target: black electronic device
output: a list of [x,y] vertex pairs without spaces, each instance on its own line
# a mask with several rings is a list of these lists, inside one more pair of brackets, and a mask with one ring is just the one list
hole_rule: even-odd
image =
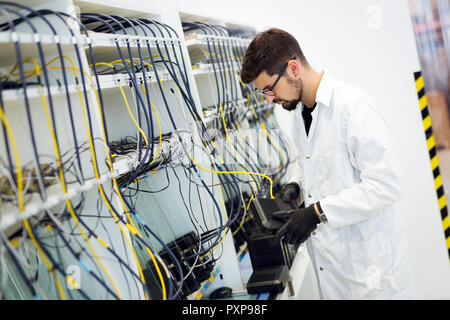
[[195,261],[196,265],[193,271],[193,273],[198,282],[201,282],[208,279],[213,268],[214,264],[209,258],[205,258],[201,257],[197,260],[196,258],[186,259],[190,256],[194,256],[199,249],[199,240],[197,235],[193,232],[190,232],[176,239],[176,240],[169,243],[167,245],[179,260],[184,262],[189,268]]
[[258,233],[254,233],[249,236],[247,240],[248,249],[252,265],[254,270],[271,266],[276,266],[286,264],[289,268],[291,264],[290,252],[287,245],[279,239],[276,238],[275,235],[260,232]]
[[247,292],[251,294],[267,292],[281,292],[284,288],[288,279],[289,271],[292,261],[290,254],[289,246],[272,234],[265,233],[260,231],[250,235],[247,241],[253,272],[247,284]]
[[221,287],[216,289],[209,295],[209,299],[213,300],[218,299],[224,299],[230,297],[232,293],[232,288],[228,287]]
[[274,233],[278,230],[283,226],[284,222],[275,218],[273,218],[272,213],[278,211],[286,211],[299,209],[298,208],[295,201],[290,201],[288,202],[281,199],[254,198],[251,203],[252,209],[258,223],[263,230],[269,233]]
[[[179,259],[179,263],[183,273],[184,278],[182,290],[180,294],[180,298],[184,299],[190,294],[200,288],[200,283],[193,273],[191,273],[187,276],[186,276],[189,272],[190,267],[184,261],[179,258],[181,255],[178,249],[174,248],[172,251],[175,256]],[[169,253],[165,250],[158,253],[165,263],[169,271],[175,280],[175,284],[178,286],[180,282],[180,275],[178,270]],[[157,279],[156,277],[157,273],[151,261],[147,263],[150,267],[150,269],[153,273],[153,279],[151,279],[150,283],[154,283]],[[164,274],[163,270],[160,271]]]
[[247,284],[247,292],[250,294],[257,294],[262,293],[273,292],[278,293],[283,291],[287,282],[289,278],[289,268],[285,265],[276,266],[261,268],[254,270]]

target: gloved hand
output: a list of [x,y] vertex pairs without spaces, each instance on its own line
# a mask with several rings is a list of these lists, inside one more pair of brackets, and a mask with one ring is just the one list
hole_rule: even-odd
[[280,193],[280,198],[284,200],[285,201],[292,201],[297,199],[299,195],[300,191],[300,188],[298,184],[294,182],[293,183],[289,183],[285,185],[282,189]]
[[286,211],[281,211],[273,212],[272,215],[274,218],[286,221],[286,223],[277,231],[276,236],[280,240],[284,235],[284,242],[292,244],[299,244],[305,241],[311,234],[315,230],[317,226],[320,222],[320,220],[316,213],[313,205],[302,209]]

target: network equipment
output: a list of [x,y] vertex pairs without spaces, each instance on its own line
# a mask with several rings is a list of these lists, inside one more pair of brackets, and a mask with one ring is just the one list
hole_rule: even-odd
[[2,45],[0,56],[0,262],[0,299],[198,299],[203,287],[220,264],[226,263],[223,247],[230,233],[234,238],[237,251],[247,243],[248,237],[257,229],[251,204],[256,199],[274,197],[291,161],[287,139],[277,129],[272,106],[256,95],[253,86],[242,83],[239,74],[245,50],[256,32],[251,28],[230,26],[193,20],[179,13],[166,21],[163,16],[137,8],[120,8],[87,0],[54,1],[34,7],[0,0],[0,41]]
[[248,240],[248,248],[253,269],[252,273],[246,285],[248,294],[253,294],[266,292],[273,293],[279,293],[284,289],[289,277],[289,269],[292,263],[292,258],[290,252],[289,246],[285,243],[281,241],[275,235],[264,232],[252,234]]
[[252,202],[252,207],[256,215],[256,219],[260,226],[267,232],[273,234],[283,226],[284,222],[280,220],[273,217],[272,213],[279,211],[287,211],[299,209],[298,208],[295,201],[288,202],[281,199],[277,199],[255,198]]

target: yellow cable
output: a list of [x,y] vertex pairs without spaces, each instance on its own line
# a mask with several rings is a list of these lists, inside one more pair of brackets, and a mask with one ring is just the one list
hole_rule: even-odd
[[[158,147],[157,152],[154,157],[150,163],[151,164],[156,160],[160,152],[162,144],[162,132],[161,128],[160,119],[155,107],[154,106],[150,98],[149,99],[151,107],[155,114],[156,115],[159,132],[159,143]],[[147,95],[145,88],[143,84],[141,84],[144,94]]]
[[[67,192],[64,175],[62,169],[61,163],[61,159],[59,154],[54,129],[50,119],[50,117],[47,106],[45,97],[41,92],[41,96],[50,131],[51,131],[57,160],[59,171],[59,173],[62,184],[63,193],[66,194]],[[69,200],[65,200],[69,210],[72,217],[76,223],[84,239],[88,245],[95,258],[97,262],[112,284],[119,298],[120,296],[118,290],[114,282],[109,275],[101,263],[80,226],[77,218],[74,212],[71,204]],[[86,114],[85,113],[83,100],[81,95],[81,91],[78,86],[78,92],[81,100],[83,113],[85,121],[85,125],[87,126]],[[96,158],[94,155],[93,160],[94,168],[96,168]],[[99,178],[97,170],[95,170],[96,176],[98,180]],[[90,137],[91,150],[92,152],[92,142]],[[59,69],[62,67],[52,67],[55,68]],[[74,68],[67,67],[67,69],[72,69]],[[91,135],[88,130],[88,135]],[[100,184],[98,188],[101,188]],[[103,191],[102,193],[103,197],[104,195]],[[39,71],[37,69],[37,74]],[[43,87],[40,85],[41,89]]]
[[[214,248],[213,248],[201,257],[204,258],[216,250],[223,241],[229,229],[229,227],[226,227],[223,232],[223,234],[221,238]],[[226,208],[224,204],[224,201],[221,189],[219,185],[218,190],[219,188],[219,193],[221,201],[223,212],[224,218],[224,225],[227,221]],[[220,181],[218,177],[217,176],[217,180],[218,184],[220,184]]]
[[[194,58],[193,56],[196,54],[201,53],[206,57],[211,56],[209,53],[202,49],[196,49],[191,51],[190,50],[189,55],[191,59],[191,62],[192,64],[201,58],[202,58],[202,55],[199,56]],[[220,54],[217,54],[217,58],[216,61],[220,61],[217,59],[221,59],[222,61],[222,58]],[[214,53],[212,53],[212,56],[216,56],[216,54]]]
[[[68,203],[69,210],[72,217],[76,223],[79,230],[85,240],[95,259],[103,271],[110,281],[118,297],[120,298],[120,295],[118,289],[115,284],[113,280],[108,273],[99,259],[96,253],[90,243],[87,237],[79,224],[78,218],[77,218],[69,201]],[[82,112],[83,110],[83,116],[89,140],[90,149],[93,156],[92,158],[94,171],[98,181],[100,179],[97,167],[95,152],[93,148],[93,144],[91,134],[90,134],[88,121],[86,115],[85,106],[82,97],[81,89],[77,88],[80,97]]]
[[[115,283],[109,274],[104,267],[97,255],[89,240],[80,224],[70,201],[66,199],[66,204],[69,210],[70,214],[82,236],[98,264],[102,270],[109,280],[115,291],[117,296],[120,298],[120,294],[118,289]],[[81,91],[78,84],[77,89],[79,95],[80,101],[87,132],[88,134],[91,152],[93,153],[93,165],[95,174],[97,179],[99,179],[97,168],[96,158],[93,150],[93,146],[92,139],[88,126],[84,102]],[[59,168],[62,185],[63,194],[67,194],[66,185],[62,168]],[[69,57],[64,57],[71,62],[75,77],[76,73],[73,60]],[[45,98],[41,92],[41,98],[45,100]],[[54,129],[52,126],[51,128],[54,134]],[[57,158],[61,155],[57,154]],[[51,61],[52,63],[55,59]],[[54,143],[56,144],[56,140]]]
[[267,142],[268,136],[267,130],[264,125],[264,127],[260,126],[262,131],[264,132],[265,136],[265,147],[267,155],[268,160],[267,161],[267,165],[265,171],[264,169],[264,174],[266,174],[268,169],[269,169],[270,165],[270,159],[271,157],[270,152],[268,146],[268,140]]
[[280,172],[282,167],[286,165],[286,162],[282,152],[279,146],[274,140],[268,131],[267,129],[266,132],[266,133],[271,142],[272,146],[273,145],[280,155],[282,161],[281,162],[280,166],[278,168],[277,173],[279,173]]
[[[156,160],[158,155],[159,155],[161,148],[162,138],[162,134],[159,116],[151,100],[149,99],[152,110],[154,111],[156,116],[159,130],[159,144],[156,155],[153,158],[150,163],[151,164]],[[146,145],[148,145],[148,141],[146,136],[142,129],[137,123],[131,112],[127,99],[123,91],[123,89],[120,83],[119,84],[119,85],[122,95],[127,107],[128,112],[134,123],[140,132],[143,136],[145,141],[146,141]],[[114,67],[114,65],[110,63],[100,62],[95,64],[97,65],[104,65],[108,66],[112,68]],[[143,84],[141,84],[144,94],[147,95],[145,88]]]
[[250,205],[253,199],[254,195],[253,194],[249,200],[248,204],[246,208],[246,210],[243,215],[242,218],[241,222],[238,228],[239,229],[237,229],[232,233],[233,237],[242,227],[245,222],[245,217],[248,211],[249,211]]
[[238,171],[221,171],[211,170],[204,168],[197,163],[193,158],[190,153],[186,151],[186,152],[194,164],[199,168],[204,171],[212,173],[225,174],[244,174],[248,175],[248,174],[260,176],[270,181],[270,195],[272,199],[274,199],[273,192],[273,183],[271,178],[261,173],[252,172],[246,171],[248,172]]
[[[224,127],[226,139],[229,142],[230,146],[234,151],[234,158],[237,159],[237,150],[233,145],[233,143],[229,137],[227,128],[226,123],[223,112],[222,104],[220,102],[219,107],[219,108],[222,120]],[[259,190],[261,190],[261,188],[260,184],[255,181],[251,175],[248,175],[253,181]],[[248,171],[240,164],[239,165],[244,171]],[[238,140],[238,144],[243,148],[243,147]]]
[[133,115],[129,106],[128,101],[122,87],[121,83],[119,82],[118,84],[123,98],[125,103],[130,117],[139,131],[143,137],[145,141],[145,145],[147,146],[148,145],[148,141],[147,137],[137,122]]
[[[141,280],[145,285],[146,282],[139,262],[134,249],[123,229],[118,218],[115,214],[113,209],[109,203],[106,199],[106,195],[101,184],[98,187],[101,195],[104,201],[107,205],[109,210],[119,227],[121,232],[126,240],[129,247],[137,264],[138,269]],[[113,167],[108,148],[105,143],[105,152],[107,156],[110,172],[113,173]],[[99,110],[102,126],[102,132],[105,140],[106,139],[106,135],[103,116],[102,118],[101,110]],[[94,92],[96,96],[97,102],[99,109],[101,108],[99,97],[97,92],[94,87]],[[125,211],[126,211],[126,207],[120,195],[119,191],[115,192],[118,196]],[[132,235],[137,233],[136,227],[132,227],[128,224],[125,225],[132,231]],[[157,271],[159,267],[156,265],[156,261],[151,253],[147,247],[146,249],[150,252],[150,256],[156,266]],[[115,178],[112,178],[116,190],[119,190],[117,183]],[[149,297],[144,289],[145,298],[149,300]],[[94,83],[92,78],[89,76],[91,83]],[[131,221],[130,217],[127,212],[127,218]],[[159,280],[163,281],[162,275]],[[162,297],[165,297],[164,293]]]
[[[117,191],[116,193],[118,196],[126,213],[128,218],[132,225],[132,228],[129,224],[125,224],[130,230],[133,234],[138,234],[142,238],[133,223],[130,216],[129,216],[122,198],[121,197],[117,183],[115,178],[113,178],[113,182],[115,187]],[[166,293],[164,281],[162,275],[155,259],[153,255],[147,246],[145,246],[154,264],[160,279],[163,292],[163,299],[166,300]],[[120,228],[128,243],[131,249],[133,255],[137,263],[137,265],[142,282],[145,284],[145,280],[139,261],[138,261],[134,250],[129,242],[128,238],[124,233],[119,223],[118,223]],[[108,201],[106,201],[106,196],[103,189],[101,185],[99,185],[99,189],[104,200],[107,204],[110,211],[117,222],[119,221],[115,214],[113,210],[109,205]],[[100,113],[103,135],[106,140],[106,134],[104,124],[104,120],[102,116],[101,109]],[[109,155],[109,151],[105,150],[109,161],[110,172],[113,173],[113,168],[111,160]],[[94,89],[95,94],[97,99],[98,107],[101,108],[98,94],[96,90]],[[131,115],[130,110],[122,89],[120,83],[119,84],[120,88],[126,102],[128,109]],[[91,145],[92,145],[92,138],[90,135],[89,130],[88,133],[89,136]],[[146,299],[148,299],[148,294],[144,291]],[[95,158],[94,152],[92,148],[93,158]],[[95,169],[97,177],[98,175],[97,169]],[[146,137],[144,133],[145,140],[148,144]],[[90,79],[92,83],[92,78],[90,78]],[[85,117],[85,123],[86,121],[86,115]],[[84,114],[84,108],[83,111]]]
[[[118,197],[129,222],[131,225],[127,223],[126,225],[133,234],[138,234],[138,236],[142,238],[141,234],[139,232],[135,226],[129,214],[125,204],[120,193],[118,183],[117,185],[117,181],[114,177],[112,180]],[[145,246],[146,251],[148,252],[154,265],[161,283],[161,287],[163,292],[163,300],[167,300],[167,295],[164,281],[159,267],[153,254],[149,248]],[[97,91],[94,89],[96,95],[98,107],[102,125],[102,129],[105,140],[106,138],[105,126],[102,114],[101,105]],[[111,159],[108,150],[106,152],[111,173],[113,173],[113,167]],[[112,209],[108,206],[111,212],[117,223],[118,219]],[[141,279],[143,279],[143,273],[138,262],[139,273],[140,272]],[[134,250],[132,250],[133,255],[137,260]],[[101,192],[104,197],[103,190],[101,191]],[[145,294],[147,298],[147,294],[145,293]],[[145,283],[145,281],[142,282]]]
[[[122,59],[116,59],[118,60],[111,61],[110,64],[123,63]],[[133,64],[135,65],[140,63],[141,61],[142,60],[137,59],[133,59]],[[146,65],[152,67],[150,68],[154,68],[155,67],[151,64],[144,61],[142,61],[142,63]],[[131,64],[132,62],[132,61],[128,59],[124,59],[124,61]]]
[[[228,132],[225,120],[224,118],[222,105],[220,102],[219,107],[220,111],[222,120],[224,127],[226,136],[230,143],[230,146],[234,149],[235,153],[235,159],[237,150],[233,147],[233,143],[232,142],[228,137]],[[243,166],[239,164],[239,165],[246,173],[249,177],[255,184],[258,189],[261,190],[261,186],[256,182],[252,176],[251,177],[252,172],[248,172]],[[209,153],[211,154],[211,152],[208,147],[205,141],[204,143]],[[197,122],[199,121],[198,117],[193,112],[194,117],[195,117]],[[266,176],[269,180],[272,186],[272,181],[271,179]],[[178,89],[181,96],[181,90],[178,85]],[[272,195],[272,187],[271,188],[270,192]],[[213,166],[215,167],[214,163]],[[238,142],[240,145],[239,141]],[[222,162],[223,164],[223,159]]]
[[[133,223],[120,194],[116,179],[113,178],[114,187],[116,188],[117,192],[116,192],[122,205],[127,217],[131,224],[131,229],[133,234],[138,234],[142,238],[140,234],[137,230]],[[160,269],[156,261],[154,256],[147,246],[145,246],[155,266],[157,272],[160,279],[163,293],[163,299],[166,300],[166,293],[165,286]],[[129,240],[119,223],[118,223],[119,227],[127,242],[132,252],[133,256],[136,261],[140,276],[143,283],[145,284],[145,279],[142,272],[140,265],[134,250]],[[101,194],[109,209],[116,222],[119,222],[119,220],[112,209],[109,204],[106,200],[106,196],[100,184],[99,189]],[[93,86],[99,108],[101,107],[98,94],[94,86],[94,82],[91,76],[85,71],[82,72],[88,76]],[[113,168],[111,159],[109,154],[108,147],[105,145],[106,152],[109,164],[110,172],[113,173]],[[101,119],[104,138],[106,137],[106,133],[104,127],[104,120],[101,114],[101,109],[100,114]],[[65,67],[65,69],[80,70],[80,69],[73,67]],[[62,67],[51,67],[48,69],[62,69]],[[144,292],[147,299],[148,299],[147,292]],[[151,64],[145,63],[148,65],[152,66]],[[129,227],[128,223],[126,227]]]
[[[16,164],[16,170],[19,210],[23,216],[25,210],[24,205],[23,192],[23,188],[22,173],[19,156],[16,143],[11,129],[3,111],[3,108],[0,104],[0,116],[5,128],[8,135],[8,139],[10,140]],[[30,225],[27,218],[24,218],[24,225],[28,235],[41,256],[49,271],[52,275],[55,281],[61,299],[66,300],[64,292],[51,264],[48,260],[38,243],[33,233]]]

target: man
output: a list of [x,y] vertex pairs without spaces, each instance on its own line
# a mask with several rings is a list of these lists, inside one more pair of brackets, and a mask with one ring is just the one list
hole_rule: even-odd
[[291,111],[293,122],[292,137],[298,153],[295,174],[281,191],[284,200],[294,200],[302,193],[305,207],[294,211],[273,213],[275,217],[287,221],[276,234],[290,244],[306,243],[311,260],[315,268],[321,294],[326,299],[415,299],[415,286],[408,254],[407,238],[394,204],[401,198],[400,183],[393,164],[389,135],[382,114],[376,105],[360,90],[337,80],[327,71],[317,72],[308,64],[297,41],[287,32],[274,28],[258,34],[248,47],[243,62],[241,77],[244,83],[253,82],[256,91],[264,95],[267,101],[281,104],[284,109]]

